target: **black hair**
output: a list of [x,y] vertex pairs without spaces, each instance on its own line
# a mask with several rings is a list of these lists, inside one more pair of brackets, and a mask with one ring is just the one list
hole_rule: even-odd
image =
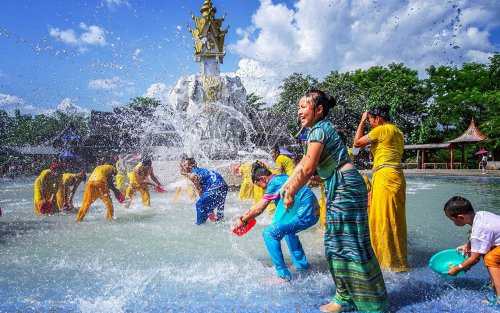
[[279,145],[277,144],[275,144],[271,149],[272,152],[278,153],[280,152]]
[[444,207],[444,211],[448,215],[452,217],[456,217],[457,215],[474,213],[474,210],[472,205],[469,200],[466,199],[460,196],[454,196],[447,201]]
[[152,166],[152,160],[149,158],[144,158],[141,162],[143,166]]
[[251,170],[252,176],[252,182],[255,183],[261,178],[261,177],[273,175],[272,174],[269,170],[262,162],[258,161],[257,161],[252,164],[252,172]]
[[196,165],[196,161],[193,157],[189,157],[187,154],[183,153],[181,156],[181,162],[186,161],[191,164]]
[[307,97],[311,99],[313,103],[314,108],[315,108],[320,105],[323,107],[323,111],[324,113],[323,117],[325,117],[329,114],[329,110],[336,106],[337,102],[335,98],[329,94],[322,91],[323,90],[315,89],[310,89],[305,93],[305,97]]
[[382,117],[385,121],[389,121],[391,120],[390,115],[390,108],[387,106],[375,106],[368,111],[369,114],[373,116],[377,116]]

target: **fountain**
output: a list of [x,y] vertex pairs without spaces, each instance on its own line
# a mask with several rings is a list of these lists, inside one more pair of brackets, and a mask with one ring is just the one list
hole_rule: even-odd
[[[155,120],[149,128],[149,134],[146,138],[162,133],[167,136],[172,134],[171,127],[182,139],[177,147],[156,147],[155,155],[167,155],[177,159],[180,152],[186,152],[191,155],[205,159],[234,159],[240,150],[251,149],[253,145],[250,138],[255,131],[246,113],[247,93],[239,77],[233,74],[221,74],[219,69],[225,55],[224,43],[227,30],[222,29],[224,18],[217,18],[215,8],[210,0],[205,0],[200,10],[201,16],[192,16],[195,25],[190,31],[194,41],[194,53],[195,59],[200,65],[200,73],[181,77],[171,91],[168,99],[162,99],[163,105],[158,108]],[[165,121],[175,121],[175,123],[165,123]]]

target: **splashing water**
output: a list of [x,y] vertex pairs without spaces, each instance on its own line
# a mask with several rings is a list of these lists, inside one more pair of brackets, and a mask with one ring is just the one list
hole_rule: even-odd
[[[98,201],[92,207],[84,222],[76,225],[74,215],[59,215],[40,219],[33,216],[31,200],[32,178],[31,179],[1,180],[0,199],[5,214],[0,219],[0,312],[290,312],[316,312],[319,305],[328,301],[334,286],[324,259],[322,237],[320,229],[312,229],[299,234],[311,264],[311,271],[301,274],[296,273],[291,284],[276,285],[269,281],[275,275],[261,237],[262,228],[271,220],[268,216],[259,217],[257,226],[244,237],[236,237],[229,232],[230,221],[250,207],[251,203],[238,201],[235,193],[229,193],[225,211],[227,221],[222,224],[194,225],[194,205],[188,198],[174,203],[172,193],[152,194],[152,208],[143,208],[139,200],[134,201],[129,210],[115,203],[116,220],[108,223],[104,217],[105,207]],[[445,280],[430,271],[426,265],[429,257],[438,250],[457,246],[467,239],[467,229],[455,227],[442,213],[443,203],[453,194],[460,194],[470,199],[477,210],[488,210],[498,213],[500,185],[499,179],[483,178],[478,179],[416,178],[408,177],[407,214],[411,272],[404,274],[384,273],[390,299],[392,312],[496,312],[493,308],[480,304],[486,293],[480,289],[486,283],[487,275],[484,265],[478,264],[462,278],[455,280]],[[83,186],[76,193],[75,203],[80,204]],[[166,164],[162,164],[158,176],[164,178]]]

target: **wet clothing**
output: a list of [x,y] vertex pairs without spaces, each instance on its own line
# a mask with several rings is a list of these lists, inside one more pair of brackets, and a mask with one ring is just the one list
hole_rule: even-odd
[[292,175],[295,167],[295,163],[293,159],[289,156],[281,154],[276,158],[275,162],[277,170],[273,171],[274,174],[285,174],[289,176]]
[[118,190],[122,191],[125,189],[125,185],[127,177],[127,172],[126,167],[124,163],[124,160],[120,159],[115,163],[115,167],[117,171],[117,173],[115,176],[115,185]]
[[500,216],[490,212],[484,211],[477,211],[475,215],[472,226],[470,238],[471,246],[471,252],[483,254],[488,253],[492,249],[496,247],[500,246]]
[[[59,183],[59,177],[55,177],[51,175],[51,169],[44,169],[35,180],[34,185],[34,213],[37,215],[53,213],[55,212],[56,198],[56,194],[58,189]],[[50,207],[50,212],[45,212],[44,203],[46,207],[48,202]]]
[[105,205],[106,209],[106,217],[109,221],[113,218],[114,210],[111,198],[109,192],[108,180],[117,173],[113,165],[100,165],[95,168],[88,180],[85,186],[82,204],[77,214],[77,222],[82,221],[87,213],[92,203],[99,199],[101,199]]
[[[80,175],[71,173],[63,173],[62,178],[57,190],[56,199],[58,209],[61,211],[65,208],[65,204],[71,199],[71,194],[80,182]],[[73,203],[68,203],[70,210],[73,206]]]
[[486,267],[500,268],[500,246],[496,246],[484,255],[484,262]]
[[403,133],[393,124],[387,123],[373,128],[367,135],[371,143],[371,152],[374,158],[372,182],[372,195],[368,213],[369,219],[370,235],[373,248],[382,269],[399,272],[408,270],[407,251],[407,231],[405,203],[406,199],[406,183],[401,164],[401,160],[404,149]]
[[[254,204],[258,203],[262,198],[264,194],[264,189],[252,183],[251,173],[252,167],[253,162],[247,162],[242,164],[241,163],[239,170],[242,177],[242,180],[240,188],[239,195],[240,200],[253,199]],[[269,215],[274,215],[275,207],[274,203],[271,203],[267,206],[266,211]]]
[[242,180],[240,186],[239,195],[239,199],[242,200],[253,199],[253,195],[254,185],[252,182],[251,174],[252,166],[252,162],[247,162],[240,165],[239,170]]
[[[140,192],[143,205],[149,207],[150,205],[150,197],[149,188],[148,184],[143,183],[139,176],[138,172],[142,166],[142,162],[136,165],[133,171],[129,172],[128,175],[129,184],[126,190],[125,195],[127,199],[132,199],[136,192]],[[152,170],[145,175],[144,180],[148,177],[152,171]]]
[[221,175],[213,170],[209,170],[204,168],[194,167],[191,172],[198,177],[201,188],[201,193],[199,198],[196,203],[196,219],[195,223],[198,225],[203,224],[208,218],[209,214],[214,213],[214,210],[218,221],[219,220],[224,218],[224,206],[228,190],[228,186]]
[[276,210],[272,224],[265,228],[263,232],[264,242],[273,262],[277,275],[282,278],[287,280],[291,280],[291,274],[284,260],[280,242],[284,237],[288,247],[294,267],[298,270],[306,270],[309,266],[308,261],[303,249],[297,233],[310,227],[317,223],[319,206],[316,197],[309,187],[306,186],[300,189],[296,195],[294,203],[292,207],[287,209],[284,204],[280,196],[280,190],[288,179],[288,175],[277,175],[272,177],[267,186],[263,198],[272,201],[276,204]]
[[325,253],[336,288],[332,302],[339,304],[344,308],[352,308],[364,312],[385,312],[388,307],[387,294],[382,274],[377,260],[371,247],[367,211],[367,189],[362,177],[356,169],[339,171],[343,165],[350,162],[347,148],[331,122],[322,119],[312,127],[308,136],[308,143],[317,142],[323,144],[323,148],[317,168],[318,175],[324,180],[327,196],[326,230],[324,235]]

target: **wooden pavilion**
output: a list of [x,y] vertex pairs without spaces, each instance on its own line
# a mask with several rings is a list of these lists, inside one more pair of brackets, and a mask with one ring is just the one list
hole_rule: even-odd
[[[460,168],[466,163],[464,148],[466,144],[472,144],[483,141],[487,138],[479,129],[476,125],[474,119],[471,119],[469,126],[463,134],[456,138],[445,143],[433,144],[427,144],[405,145],[405,150],[417,150],[417,156],[416,167],[419,169],[423,169],[431,167],[435,168],[442,167],[449,169]],[[427,163],[425,159],[426,152],[429,150],[435,150],[438,149],[449,149],[449,162],[445,163]],[[460,148],[461,152],[461,162],[454,162],[456,148]]]

